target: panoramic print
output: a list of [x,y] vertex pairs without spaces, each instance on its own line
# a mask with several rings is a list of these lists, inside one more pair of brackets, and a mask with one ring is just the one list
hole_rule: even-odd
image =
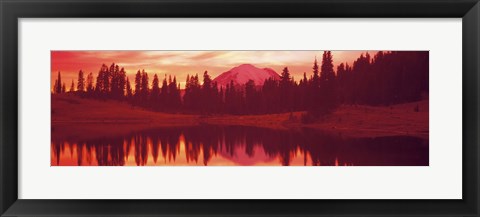
[[51,51],[51,166],[429,166],[429,51],[343,51],[327,50],[289,51],[218,51]]

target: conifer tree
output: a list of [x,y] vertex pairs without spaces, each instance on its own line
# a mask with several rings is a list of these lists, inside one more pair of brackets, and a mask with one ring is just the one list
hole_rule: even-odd
[[125,69],[122,67],[119,72],[118,77],[118,82],[117,82],[119,93],[118,91],[118,96],[119,98],[123,98],[125,96],[126,88],[126,80],[127,78]]
[[169,91],[168,89],[169,95],[169,105],[171,109],[178,110],[181,105],[180,88],[178,83],[177,85],[176,76],[175,77],[174,75],[173,80],[169,85]]
[[249,79],[245,85],[245,102],[246,112],[251,114],[252,113],[256,113],[258,110],[258,103],[259,105],[258,99],[259,101],[256,90],[255,81],[251,79]]
[[77,89],[77,91],[82,92],[86,91],[85,90],[85,84],[84,73],[81,69],[78,74]]
[[318,87],[319,85],[319,67],[317,62],[317,58],[315,56],[314,64],[312,68],[313,69],[313,73],[312,84],[314,87]]
[[335,80],[335,75],[333,67],[333,58],[330,51],[324,51],[321,68],[320,83],[320,101],[321,105],[318,111],[321,115],[325,114],[329,112],[334,108],[336,104],[335,95],[335,88],[334,84]]
[[214,94],[212,90],[212,78],[211,80],[209,73],[208,75],[208,71],[205,71],[203,75],[203,82],[202,89],[200,95],[200,100],[198,100],[204,102],[199,104],[202,108],[201,107],[202,112],[207,113],[211,113],[213,110],[213,105],[215,98]]
[[72,79],[71,85],[69,91],[69,92],[73,93],[74,91],[74,80]]
[[281,110],[284,111],[291,111],[292,107],[293,95],[293,90],[292,79],[289,72],[288,67],[284,67],[284,68],[281,75],[279,86],[280,90]]
[[169,93],[168,86],[167,77],[166,74],[162,82],[162,85],[160,93],[159,100],[165,105],[163,109],[169,109],[170,105],[169,100]]
[[130,82],[128,76],[126,79],[126,95],[128,99],[131,99],[133,95],[133,94]]
[[62,84],[60,70],[58,73],[56,84],[56,88],[55,93],[62,93]]
[[141,87],[142,75],[140,71],[141,70],[138,70],[135,76],[135,95],[136,97],[140,97],[141,93]]
[[149,82],[148,73],[143,70],[142,71],[141,82],[141,86],[140,88],[142,96],[143,99],[145,100],[148,95],[149,89]]
[[159,80],[157,74],[154,74],[154,77],[152,81],[152,90],[150,96],[150,102],[153,108],[157,110],[159,109],[159,107],[160,103],[164,103],[165,102],[160,102],[159,97],[160,93]]
[[313,70],[313,75],[308,83],[307,90],[306,101],[306,105],[305,105],[312,115],[313,113],[315,116],[320,106],[320,102],[321,98],[320,93],[320,83],[319,68],[317,60],[315,56],[314,64],[312,68]]
[[333,66],[333,59],[331,53],[331,51],[324,51],[323,57],[322,60],[321,72],[320,79],[322,81],[329,81],[334,79],[335,77]]
[[90,73],[87,75],[87,79],[86,81],[87,85],[86,86],[86,90],[88,94],[92,94],[94,90],[93,81],[93,75],[94,74]]

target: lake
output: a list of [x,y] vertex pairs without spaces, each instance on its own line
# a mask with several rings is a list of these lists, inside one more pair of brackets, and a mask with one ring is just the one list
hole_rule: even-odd
[[51,166],[58,166],[429,166],[429,144],[428,139],[406,136],[395,136],[368,138],[351,138],[336,134],[331,134],[308,128],[281,130],[240,126],[228,126],[200,125],[202,126],[158,128],[131,132],[120,135],[109,135],[92,137],[60,137],[55,135],[58,129],[52,128],[51,154]]

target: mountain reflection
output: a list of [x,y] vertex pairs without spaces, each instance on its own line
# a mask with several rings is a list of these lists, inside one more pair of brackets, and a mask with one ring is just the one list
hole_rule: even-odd
[[271,165],[340,166],[429,166],[428,149],[428,140],[414,137],[404,136],[350,139],[339,136],[323,133],[312,129],[282,130],[237,126],[218,126],[206,125],[204,126],[168,128],[160,128],[131,133],[122,136],[91,139],[68,139],[62,140],[52,139],[51,148],[51,166],[71,165],[86,166],[156,166],[165,165],[169,166],[182,165],[241,165],[246,166],[263,165],[267,166]]

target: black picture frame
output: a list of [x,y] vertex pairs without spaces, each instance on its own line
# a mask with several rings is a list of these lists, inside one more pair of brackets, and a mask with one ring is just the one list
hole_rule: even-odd
[[[1,37],[0,80],[0,213],[4,216],[236,216],[381,216],[479,216],[479,151],[478,146],[479,100],[479,56],[480,6],[477,0],[296,0],[243,0],[145,0],[141,1],[129,0],[110,1],[76,0],[0,0]],[[127,17],[205,17],[224,18],[228,17],[289,18],[300,17],[304,18],[315,17],[358,17],[381,18],[399,17],[412,18],[462,18],[462,55],[463,145],[463,200],[457,200],[32,200],[18,199],[18,87],[18,18],[70,18],[72,17],[108,18]]]

